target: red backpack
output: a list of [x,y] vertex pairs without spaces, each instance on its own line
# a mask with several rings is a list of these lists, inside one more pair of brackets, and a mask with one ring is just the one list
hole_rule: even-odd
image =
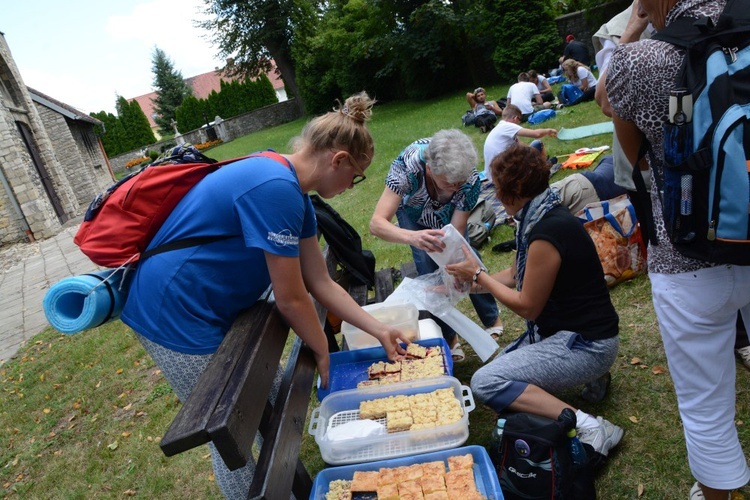
[[178,163],[162,165],[150,165],[141,170],[122,179],[92,201],[74,238],[74,243],[97,265],[114,268],[144,260],[157,253],[204,244],[232,237],[227,235],[196,237],[173,241],[144,252],[151,240],[179,202],[191,188],[206,176],[223,166],[246,158],[260,156],[272,159],[289,167],[287,160],[274,151],[264,151],[244,157],[218,162],[203,156],[207,163]]

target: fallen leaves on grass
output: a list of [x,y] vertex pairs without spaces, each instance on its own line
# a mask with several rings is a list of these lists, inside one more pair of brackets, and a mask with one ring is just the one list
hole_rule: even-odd
[[118,441],[115,441],[111,443],[107,446],[110,450],[115,450],[117,449],[119,445]]
[[643,494],[645,489],[643,484],[641,483],[638,484],[637,492],[637,496],[640,498]]
[[655,365],[652,369],[652,373],[655,375],[666,373],[666,368],[660,365]]
[[629,419],[631,422],[636,424],[640,422],[636,416],[630,416]]
[[126,496],[134,496],[137,494],[136,490],[132,489],[127,489],[129,490],[126,490],[122,493]]

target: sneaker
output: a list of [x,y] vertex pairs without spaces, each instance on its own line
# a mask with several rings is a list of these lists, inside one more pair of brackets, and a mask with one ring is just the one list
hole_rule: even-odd
[[597,403],[603,400],[608,393],[611,382],[611,373],[607,372],[602,376],[595,380],[585,385],[583,390],[581,396],[586,402]]
[[689,500],[703,500],[706,498],[705,497],[700,486],[698,482],[695,482],[691,489],[689,493]]
[[599,416],[597,419],[599,426],[595,428],[583,429],[579,434],[579,439],[582,443],[590,445],[595,451],[607,457],[610,450],[619,444],[624,434],[624,430]]
[[487,127],[483,125],[483,126],[480,127],[480,131],[482,134],[487,133]]
[[750,346],[746,346],[746,347],[735,349],[736,356],[740,359],[742,363],[746,368],[750,369]]

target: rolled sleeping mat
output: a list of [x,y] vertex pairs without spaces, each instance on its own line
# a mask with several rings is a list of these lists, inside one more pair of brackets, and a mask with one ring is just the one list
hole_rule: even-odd
[[50,288],[43,299],[43,306],[45,314],[50,324],[59,331],[66,334],[72,334],[101,325],[111,320],[118,318],[124,306],[127,293],[127,287],[121,288],[124,270],[116,270],[110,269],[67,278],[59,281]]

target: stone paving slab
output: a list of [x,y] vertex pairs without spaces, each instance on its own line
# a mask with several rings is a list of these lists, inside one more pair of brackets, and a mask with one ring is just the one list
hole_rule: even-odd
[[24,343],[50,325],[43,311],[42,301],[49,287],[61,280],[68,277],[95,271],[100,269],[84,255],[73,242],[73,238],[78,228],[78,224],[71,224],[55,236],[41,242],[16,244],[9,247],[0,248],[0,258],[3,268],[0,272],[0,365],[12,358]]

